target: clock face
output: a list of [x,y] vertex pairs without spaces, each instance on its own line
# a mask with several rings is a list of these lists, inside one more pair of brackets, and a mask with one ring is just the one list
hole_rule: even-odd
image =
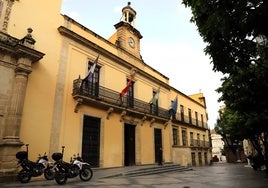
[[131,36],[128,41],[129,45],[132,47],[136,46],[135,45],[135,42],[133,38]]

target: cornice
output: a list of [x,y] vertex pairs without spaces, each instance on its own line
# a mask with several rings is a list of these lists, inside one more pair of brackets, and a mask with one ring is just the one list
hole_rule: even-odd
[[122,21],[118,23],[113,26],[117,29],[120,27],[126,27],[130,30],[140,39],[144,38],[143,37],[138,30],[128,23],[123,21]]
[[18,58],[25,57],[29,58],[32,62],[33,63],[39,61],[45,54],[36,50],[32,48],[30,48],[24,45],[22,41],[11,36],[3,32],[0,32],[0,49],[2,53],[6,53],[10,54],[14,57],[18,59]]

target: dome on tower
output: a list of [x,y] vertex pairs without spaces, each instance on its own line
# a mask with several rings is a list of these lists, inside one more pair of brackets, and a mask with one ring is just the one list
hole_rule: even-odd
[[126,22],[133,26],[134,28],[135,24],[136,16],[136,11],[130,6],[131,4],[132,3],[128,2],[127,6],[125,6],[122,10],[122,16],[121,21]]

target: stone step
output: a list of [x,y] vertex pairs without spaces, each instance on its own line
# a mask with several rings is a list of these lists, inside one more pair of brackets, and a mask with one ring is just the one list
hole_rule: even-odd
[[173,164],[171,165],[167,165],[157,166],[145,168],[133,170],[128,171],[122,174],[124,176],[130,177],[139,176],[150,175],[162,173],[177,171],[187,171],[192,170],[192,169],[188,167],[184,167],[180,165],[177,165]]

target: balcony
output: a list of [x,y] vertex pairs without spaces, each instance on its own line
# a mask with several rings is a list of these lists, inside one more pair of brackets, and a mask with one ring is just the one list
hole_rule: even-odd
[[174,121],[172,122],[176,122],[178,121],[182,123],[185,123],[191,126],[194,126],[202,128],[208,129],[208,124],[203,121],[197,120],[194,118],[193,118],[190,120],[189,116],[183,115],[185,114],[177,113],[176,112],[176,116]]
[[[170,117],[168,110],[163,108],[154,106],[150,106],[148,102],[145,102],[135,98],[131,98],[127,95],[120,98],[120,93],[104,87],[95,85],[97,86],[92,85],[89,87],[85,87],[84,84],[82,86],[82,79],[77,79],[73,81],[73,91],[72,96],[77,102],[77,108],[80,104],[84,104],[94,106],[101,109],[108,110],[111,106],[115,112],[120,113],[125,110],[127,114],[132,115],[130,116],[142,119],[145,116],[150,119],[154,118],[156,121],[164,123],[168,121]],[[185,115],[182,122],[180,116],[176,115],[176,119],[171,120],[174,122],[181,123],[188,123],[184,120],[190,119]],[[191,121],[194,122],[196,121]],[[206,127],[201,127],[204,128]]]
[[210,145],[209,141],[203,141],[196,139],[191,139],[190,142],[190,147],[204,147],[202,148],[206,147],[206,148],[210,147]]

